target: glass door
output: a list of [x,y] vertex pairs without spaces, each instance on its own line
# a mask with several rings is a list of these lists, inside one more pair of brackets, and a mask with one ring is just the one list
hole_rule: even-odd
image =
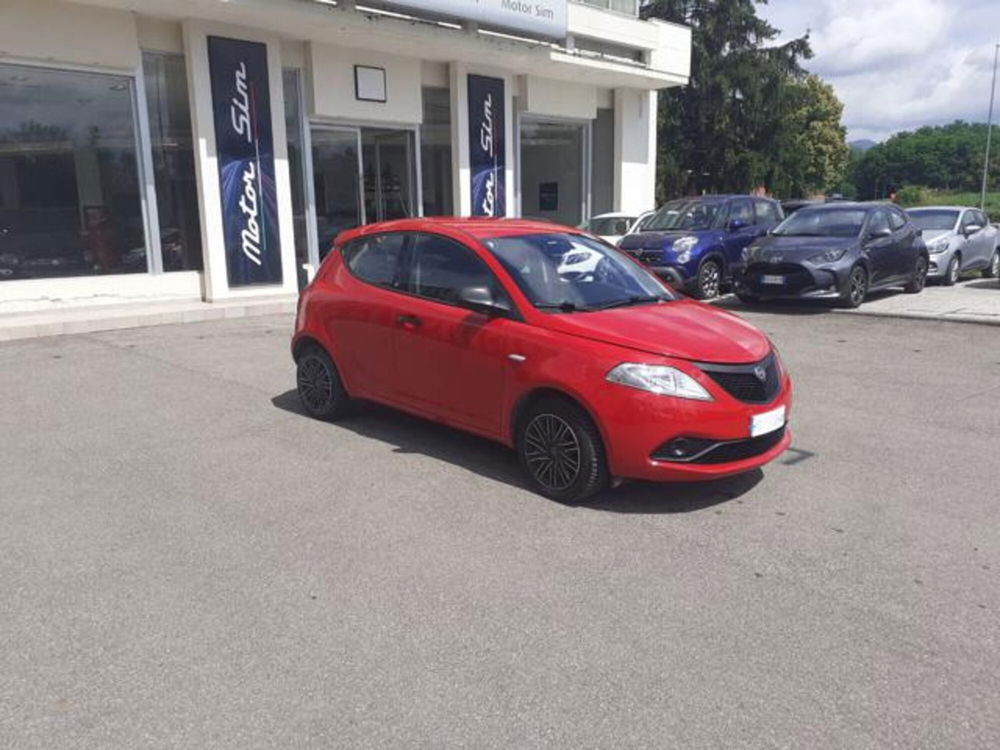
[[358,128],[317,128],[311,131],[314,197],[316,212],[316,230],[320,259],[328,252],[335,238],[341,231],[358,226],[366,222],[365,210],[361,198],[361,134]]
[[367,222],[385,221],[415,216],[415,188],[414,132],[407,130],[387,130],[364,127],[361,132],[364,185],[364,203]]
[[588,126],[582,123],[522,118],[520,126],[520,170],[521,212],[524,217],[548,220],[569,226],[579,226],[587,215],[589,194],[587,156]]

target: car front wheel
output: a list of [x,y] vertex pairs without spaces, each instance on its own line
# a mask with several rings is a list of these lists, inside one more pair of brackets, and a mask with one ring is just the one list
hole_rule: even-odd
[[720,262],[710,258],[702,262],[699,267],[696,282],[694,289],[694,294],[698,299],[705,300],[714,299],[720,295],[722,280],[722,268]]
[[599,433],[589,416],[575,404],[559,398],[546,398],[531,406],[520,421],[517,438],[517,450],[520,463],[534,490],[551,499],[568,504],[577,504],[603,489],[609,480],[603,443]]
[[944,286],[953,286],[959,280],[961,259],[958,255],[954,255],[949,262],[944,276],[942,282]]
[[862,303],[867,295],[868,283],[868,274],[862,266],[858,265],[853,267],[840,297],[841,306],[846,308],[853,309],[859,307]]
[[905,292],[913,294],[921,292],[924,288],[926,283],[928,268],[928,261],[924,256],[919,256],[913,276],[908,284],[904,288]]
[[983,272],[983,276],[987,278],[997,278],[1000,274],[1000,248],[993,255],[989,266]]
[[300,400],[305,410],[311,417],[324,420],[333,420],[343,416],[349,408],[349,398],[343,386],[336,368],[327,353],[318,347],[312,347],[299,357],[297,363],[297,389]]

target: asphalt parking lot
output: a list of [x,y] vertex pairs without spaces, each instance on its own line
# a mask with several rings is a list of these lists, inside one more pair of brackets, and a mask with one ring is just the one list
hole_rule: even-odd
[[0,746],[14,748],[594,747],[983,748],[1000,746],[1000,332],[993,326],[842,315],[820,309],[742,313],[771,334],[796,379],[793,449],[762,472],[705,486],[624,486],[576,509],[549,502],[522,489],[515,460],[501,447],[385,410],[371,409],[338,426],[308,420],[297,411],[287,315],[0,343],[0,601]]

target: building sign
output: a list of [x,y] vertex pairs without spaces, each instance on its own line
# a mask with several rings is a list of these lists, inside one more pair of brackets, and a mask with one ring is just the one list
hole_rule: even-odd
[[505,87],[504,79],[474,75],[468,75],[468,90],[470,158],[472,204],[471,215],[477,216],[501,217],[506,215],[505,196]]
[[565,39],[567,35],[567,0],[384,0],[381,4],[416,15],[433,16],[457,20],[473,21],[484,27],[507,31],[524,36],[557,39]]
[[276,197],[274,153],[266,46],[260,43],[209,36],[208,47],[217,155],[219,166],[223,222],[229,285],[278,284],[282,281],[281,256]]

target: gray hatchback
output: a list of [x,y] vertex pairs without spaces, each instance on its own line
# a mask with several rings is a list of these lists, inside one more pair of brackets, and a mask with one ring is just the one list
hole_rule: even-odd
[[990,225],[984,213],[976,208],[949,206],[911,208],[908,213],[912,221],[922,232],[922,236],[930,254],[928,277],[949,286],[955,284],[961,274],[968,271],[981,270],[986,277],[996,277],[1000,272],[1000,233],[995,226]]

